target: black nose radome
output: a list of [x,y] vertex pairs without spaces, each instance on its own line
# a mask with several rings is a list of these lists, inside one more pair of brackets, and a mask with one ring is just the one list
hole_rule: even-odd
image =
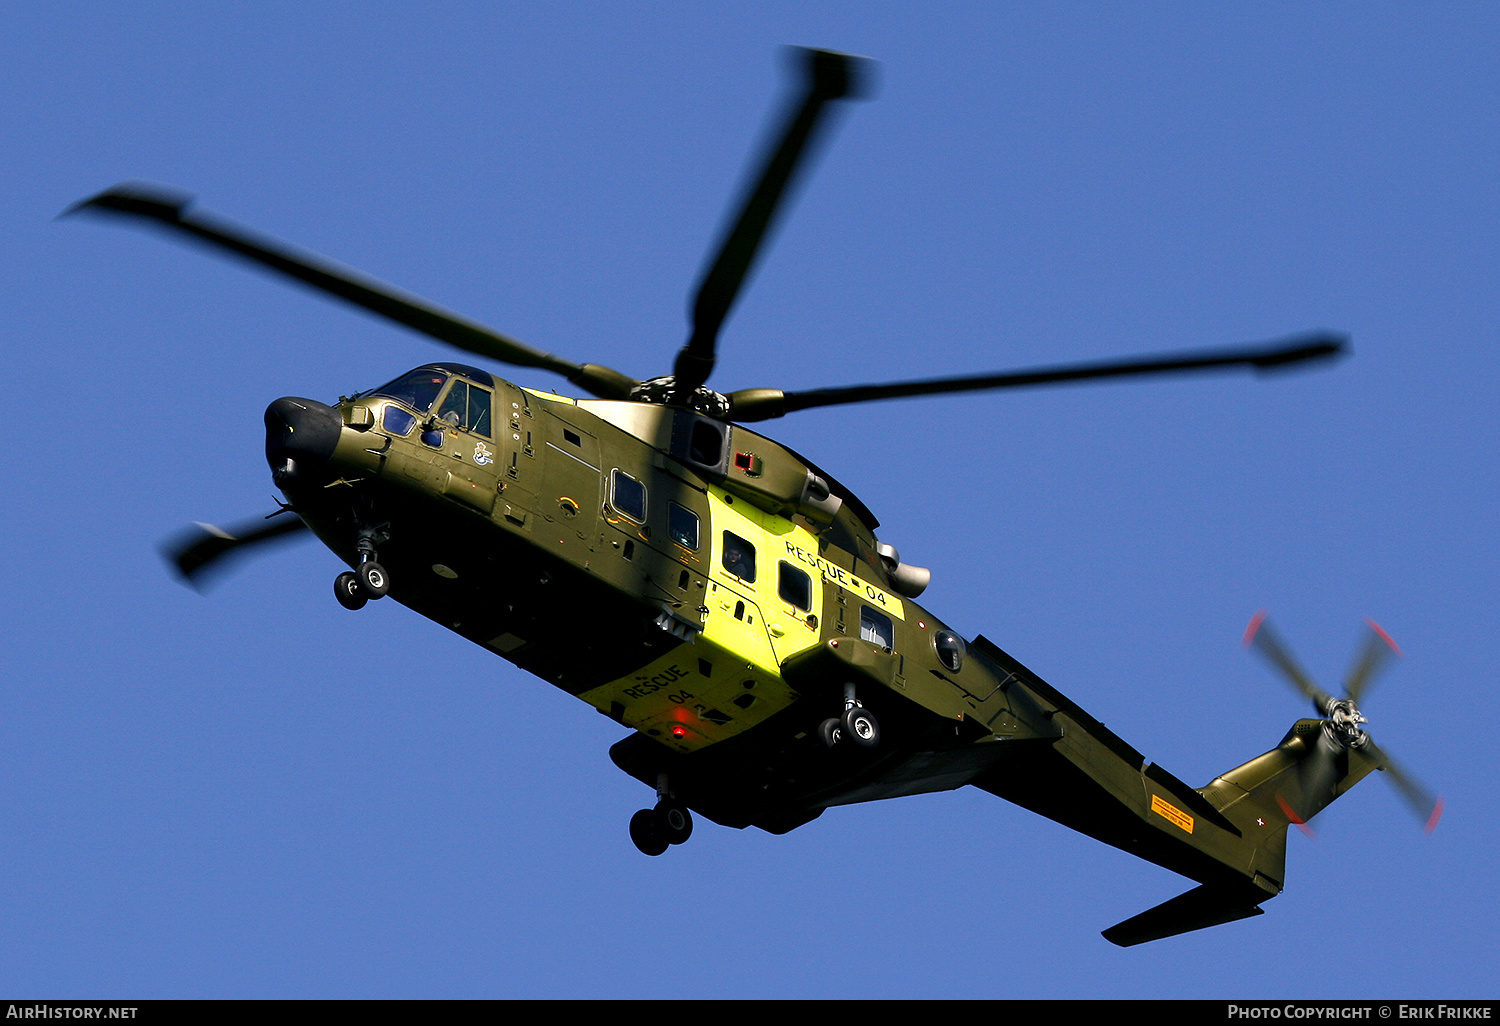
[[335,409],[314,400],[285,396],[271,403],[265,414],[266,430],[266,456],[278,485],[286,481],[295,481],[322,467],[334,453],[342,428],[342,419]]

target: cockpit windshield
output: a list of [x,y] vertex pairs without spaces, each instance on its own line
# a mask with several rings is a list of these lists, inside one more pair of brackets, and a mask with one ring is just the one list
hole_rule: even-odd
[[428,412],[448,378],[448,373],[434,368],[428,367],[412,371],[389,383],[366,394],[391,398],[420,413]]
[[490,437],[491,403],[491,392],[460,379],[456,379],[438,411],[438,418],[486,437]]

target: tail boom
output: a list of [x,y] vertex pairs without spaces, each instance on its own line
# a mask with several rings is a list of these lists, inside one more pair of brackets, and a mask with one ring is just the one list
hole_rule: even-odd
[[1299,720],[1275,748],[1223,774],[1196,790],[1146,759],[1106,727],[996,647],[978,638],[987,655],[1011,673],[1012,686],[1024,687],[1049,719],[1055,736],[1008,744],[1012,753],[972,781],[976,786],[1095,838],[1197,881],[1200,886],[1103,932],[1114,944],[1131,945],[1258,915],[1260,904],[1279,893],[1283,886],[1287,826],[1306,821],[1380,765],[1377,757],[1332,743],[1321,720]]

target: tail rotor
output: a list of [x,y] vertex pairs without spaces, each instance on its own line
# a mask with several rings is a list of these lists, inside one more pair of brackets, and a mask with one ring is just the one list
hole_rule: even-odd
[[1306,821],[1330,801],[1352,750],[1374,761],[1429,833],[1435,829],[1443,810],[1443,801],[1419,783],[1373,742],[1362,726],[1369,722],[1355,703],[1363,698],[1376,678],[1402,652],[1388,633],[1372,620],[1366,620],[1367,631],[1343,684],[1344,697],[1336,698],[1323,691],[1303,669],[1266,620],[1264,610],[1252,617],[1243,638],[1245,646],[1256,650],[1280,672],[1294,689],[1310,700],[1323,725],[1320,735],[1299,773],[1302,796],[1294,805],[1279,795],[1277,799],[1289,820],[1310,834]]

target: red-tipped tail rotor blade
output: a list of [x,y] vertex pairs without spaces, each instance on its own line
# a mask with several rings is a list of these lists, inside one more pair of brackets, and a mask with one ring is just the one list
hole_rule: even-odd
[[1303,820],[1283,797],[1278,793],[1276,799],[1284,815],[1291,823],[1295,825],[1310,839],[1315,839],[1315,832]]
[[1401,650],[1387,632],[1371,619],[1366,619],[1367,631],[1361,649],[1344,682],[1344,693],[1352,701],[1358,703],[1376,677],[1393,658],[1399,658],[1402,654]]
[[1419,783],[1386,753],[1372,742],[1368,742],[1362,749],[1377,761],[1380,767],[1416,817],[1423,822],[1423,831],[1430,833],[1435,830],[1444,810],[1444,801]]
[[1253,648],[1280,670],[1296,689],[1312,701],[1319,716],[1326,716],[1330,697],[1318,687],[1301,667],[1267,622],[1265,610],[1257,612],[1251,620],[1243,638],[1243,644],[1248,648]]

